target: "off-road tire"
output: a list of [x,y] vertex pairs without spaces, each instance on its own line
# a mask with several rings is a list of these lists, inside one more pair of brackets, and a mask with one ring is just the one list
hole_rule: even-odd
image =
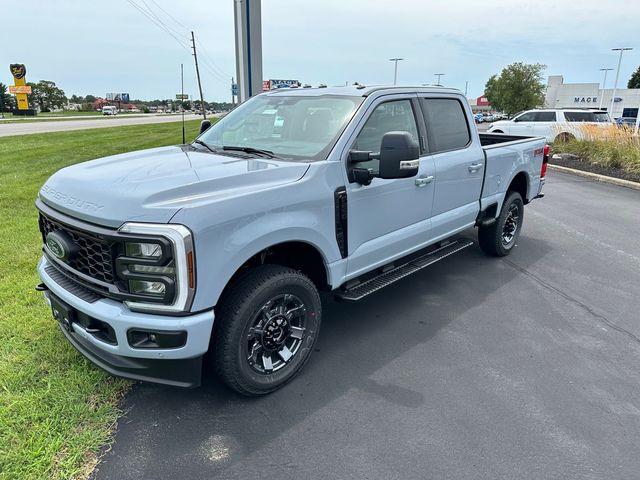
[[[216,316],[212,341],[212,359],[214,369],[221,380],[232,389],[245,396],[254,396],[265,395],[278,389],[295,377],[310,357],[319,332],[321,320],[321,301],[316,287],[309,278],[297,270],[277,265],[261,265],[250,271],[239,279],[222,298],[216,310]],[[305,309],[305,328],[297,351],[285,365],[278,370],[270,373],[258,373],[247,358],[247,345],[254,320],[263,310],[263,306],[273,298],[287,294],[292,295],[303,302]]]
[[[513,249],[518,239],[524,217],[524,204],[521,195],[517,192],[512,191],[507,194],[499,216],[493,224],[488,226],[480,226],[478,232],[478,239],[481,249],[487,254],[491,256],[501,257],[509,254]],[[518,213],[518,218],[512,240],[505,244],[503,235],[505,231],[505,225],[510,213],[515,208]]]

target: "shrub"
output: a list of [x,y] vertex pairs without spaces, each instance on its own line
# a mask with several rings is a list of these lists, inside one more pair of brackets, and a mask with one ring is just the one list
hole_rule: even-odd
[[622,169],[636,174],[640,173],[640,137],[634,135],[634,129],[626,127],[621,128],[614,125],[605,127],[598,127],[591,125],[581,126],[582,140],[573,139],[567,142],[555,142],[553,148],[554,153],[570,153],[594,164],[598,164],[608,167]]

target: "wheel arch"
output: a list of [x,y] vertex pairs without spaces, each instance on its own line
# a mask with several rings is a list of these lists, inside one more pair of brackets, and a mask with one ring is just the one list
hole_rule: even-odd
[[514,191],[520,193],[524,203],[528,203],[529,185],[529,178],[528,174],[524,171],[520,171],[514,176],[509,185],[506,191],[505,196],[509,194],[509,192]]

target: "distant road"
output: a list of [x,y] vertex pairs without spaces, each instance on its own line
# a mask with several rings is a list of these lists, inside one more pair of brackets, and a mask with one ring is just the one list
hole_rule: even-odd
[[[6,136],[65,131],[133,125],[159,123],[176,122],[181,120],[181,115],[148,115],[150,116],[122,117],[108,117],[101,119],[87,119],[56,121],[44,121],[37,122],[0,124],[0,137]],[[200,115],[192,114],[185,115],[185,120],[193,120],[202,118]]]

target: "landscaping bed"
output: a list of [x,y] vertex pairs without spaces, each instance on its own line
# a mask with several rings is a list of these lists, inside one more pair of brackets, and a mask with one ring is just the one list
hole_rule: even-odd
[[549,163],[561,166],[603,175],[631,181],[640,182],[640,138],[634,135],[634,130],[627,128],[619,128],[615,126],[607,127],[596,127],[585,125],[582,134],[584,138],[580,140],[574,139],[564,142],[555,142],[552,147],[552,157]]
[[640,173],[625,170],[623,168],[590,162],[572,154],[553,154],[549,161],[550,165],[555,165],[607,176],[636,182],[640,182]]

